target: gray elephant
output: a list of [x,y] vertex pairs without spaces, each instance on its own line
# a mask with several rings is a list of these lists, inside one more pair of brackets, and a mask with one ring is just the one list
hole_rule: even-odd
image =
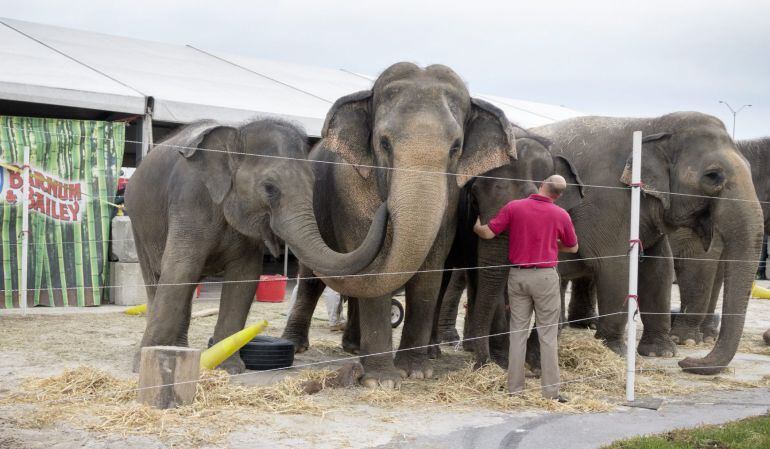
[[[754,261],[758,259],[763,233],[762,212],[758,204],[748,164],[732,142],[721,121],[713,117],[693,112],[680,112],[649,119],[586,117],[568,120],[530,130],[555,142],[554,148],[573,161],[585,185],[609,187],[587,187],[583,203],[570,211],[580,240],[580,252],[574,257],[585,260],[559,264],[563,279],[592,278],[596,285],[599,313],[597,336],[616,352],[624,353],[625,304],[628,284],[628,249],[630,194],[627,188],[630,182],[631,133],[639,129],[644,133],[642,177],[644,195],[641,204],[640,235],[645,255],[639,266],[639,302],[645,331],[637,348],[640,354],[650,356],[670,356],[676,354],[676,347],[670,336],[670,288],[674,274],[667,237],[680,227],[692,228],[701,246],[708,248],[716,234],[724,243],[723,257],[730,260]],[[733,359],[742,333],[749,292],[757,266],[756,262],[732,262],[725,267],[725,293],[723,326],[714,349],[703,359],[686,358],[678,364],[688,371],[705,374],[718,372]]]
[[[357,302],[360,327],[360,351],[365,372],[361,382],[366,386],[397,387],[404,375],[416,378],[431,377],[432,370],[427,351],[444,262],[454,236],[457,199],[460,189],[471,177],[509,163],[516,155],[513,131],[502,111],[486,102],[472,98],[460,77],[447,66],[433,65],[423,69],[411,63],[398,63],[383,71],[371,89],[339,98],[328,113],[321,140],[309,158],[329,163],[316,165],[315,212],[324,238],[334,249],[354,248],[359,244],[379,202],[385,200],[391,217],[382,251],[361,276],[300,281],[297,299],[282,336],[294,342],[298,352],[307,349],[310,319],[324,283]],[[391,293],[403,286],[406,292],[406,314],[399,351],[394,358],[389,352],[392,348],[392,334],[389,322]],[[310,269],[302,267],[299,274],[310,275]]]
[[[262,269],[263,252],[265,245],[276,257],[281,251],[281,239],[285,240],[299,259],[323,273],[333,275],[356,273],[368,265],[380,251],[387,221],[387,212],[384,204],[374,216],[369,234],[357,249],[347,254],[337,253],[325,245],[319,234],[312,207],[313,172],[306,159],[308,148],[305,132],[290,123],[274,119],[261,119],[236,128],[211,121],[202,121],[186,126],[164,141],[156,145],[134,174],[126,190],[125,203],[132,220],[132,226],[149,301],[146,327],[141,346],[168,345],[186,346],[191,312],[191,301],[196,284],[206,275],[223,273],[224,279],[219,315],[213,337],[215,342],[243,329]],[[244,365],[237,353],[223,363],[222,367],[231,373],[243,371]]]
[[[708,343],[715,341],[718,335],[718,319],[714,314],[715,309],[724,278],[725,264],[730,262],[716,262],[705,260],[685,260],[689,259],[706,259],[717,260],[723,257],[724,247],[722,239],[714,239],[711,247],[706,250],[700,245],[693,245],[692,230],[685,228],[675,232],[671,237],[671,245],[674,256],[684,258],[674,260],[674,264],[681,298],[681,312],[691,314],[676,316],[671,329],[672,340],[680,344],[695,344],[704,341]],[[770,137],[758,139],[737,141],[735,145],[751,166],[751,176],[757,197],[761,201],[764,220],[764,234],[770,233],[770,205],[765,202],[770,201]]]
[[[544,179],[553,174],[563,175],[568,183],[568,188],[556,203],[569,211],[579,204],[583,195],[581,182],[576,169],[568,159],[561,155],[552,155],[550,141],[536,134],[516,127],[518,161],[505,166],[495,169],[474,180],[466,189],[470,189],[470,200],[463,203],[475,212],[468,214],[461,211],[460,216],[468,216],[473,223],[478,215],[485,224],[505,205],[512,200],[524,198],[537,191],[536,181]],[[505,310],[505,297],[508,272],[508,234],[502,234],[490,240],[477,239],[472,231],[472,225],[466,224],[457,230],[470,235],[464,241],[473,246],[458,252],[465,254],[474,254],[475,258],[465,263],[472,267],[494,267],[468,271],[469,288],[467,317],[464,338],[469,341],[467,346],[474,352],[477,368],[489,362],[490,358],[503,367],[507,367],[507,335],[496,337],[497,343],[491,345],[488,336],[508,332],[507,314]],[[458,296],[445,296],[446,302],[439,315],[439,334],[451,337],[454,326],[451,314],[456,315]],[[457,238],[458,245],[464,239]]]

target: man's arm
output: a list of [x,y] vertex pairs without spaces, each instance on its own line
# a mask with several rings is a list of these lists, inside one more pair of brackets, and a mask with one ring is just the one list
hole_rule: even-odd
[[562,244],[561,240],[557,240],[559,252],[570,253],[574,254],[578,252],[578,243],[571,247],[568,247]]
[[473,228],[474,232],[482,239],[493,239],[496,235],[489,227],[488,225],[482,225],[480,222],[480,218],[478,218]]

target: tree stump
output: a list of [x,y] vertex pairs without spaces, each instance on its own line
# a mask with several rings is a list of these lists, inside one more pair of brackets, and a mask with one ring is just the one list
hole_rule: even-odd
[[168,409],[193,402],[199,377],[201,350],[183,347],[165,346],[142,347],[140,364],[138,402],[160,409]]

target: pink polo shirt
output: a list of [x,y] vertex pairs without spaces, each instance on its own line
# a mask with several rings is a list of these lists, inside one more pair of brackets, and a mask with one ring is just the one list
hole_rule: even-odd
[[554,204],[550,198],[539,194],[532,194],[528,198],[508,202],[488,224],[489,228],[497,235],[507,231],[509,236],[509,260],[511,264],[524,266],[555,267],[558,262],[558,247],[557,238],[565,247],[572,247],[578,244],[571,218],[565,210]]

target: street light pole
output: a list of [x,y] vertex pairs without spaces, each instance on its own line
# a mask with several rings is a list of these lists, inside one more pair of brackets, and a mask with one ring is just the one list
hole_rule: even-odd
[[745,104],[740,107],[736,110],[733,109],[727,102],[720,100],[719,99],[719,103],[724,104],[731,112],[733,116],[732,137],[734,141],[735,137],[736,117],[736,115],[742,110],[747,107],[751,107],[753,105],[749,104]]

